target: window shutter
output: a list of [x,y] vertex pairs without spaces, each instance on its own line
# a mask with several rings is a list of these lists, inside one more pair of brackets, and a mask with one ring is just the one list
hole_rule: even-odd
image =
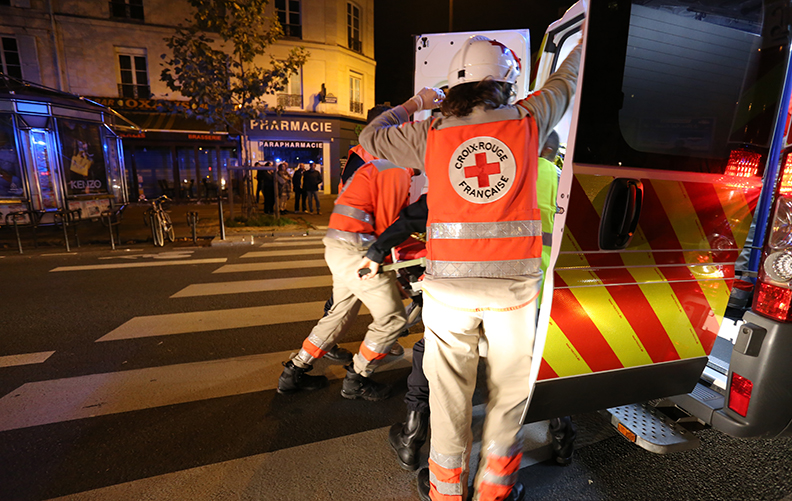
[[19,53],[21,62],[23,79],[40,84],[42,83],[36,45],[36,37],[28,35],[16,35]]

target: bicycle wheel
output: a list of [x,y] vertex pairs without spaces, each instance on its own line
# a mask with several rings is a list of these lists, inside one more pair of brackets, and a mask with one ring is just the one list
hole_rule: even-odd
[[175,238],[175,233],[173,225],[169,214],[163,211],[161,214],[163,220],[162,223],[163,232],[170,242],[174,242]]
[[153,213],[151,219],[151,225],[153,241],[155,246],[160,247],[164,246],[164,237],[162,225],[160,217],[157,213]]

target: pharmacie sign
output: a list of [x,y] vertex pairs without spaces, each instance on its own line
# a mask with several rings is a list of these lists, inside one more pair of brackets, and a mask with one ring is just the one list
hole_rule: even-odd
[[256,136],[260,133],[267,133],[267,138],[286,139],[298,139],[307,137],[316,138],[328,138],[340,134],[340,129],[339,122],[335,120],[322,119],[311,117],[274,117],[270,119],[251,120],[249,124],[249,128],[248,132],[250,136]]
[[293,141],[261,141],[259,145],[263,148],[288,148],[311,149],[320,149],[324,146],[322,142]]

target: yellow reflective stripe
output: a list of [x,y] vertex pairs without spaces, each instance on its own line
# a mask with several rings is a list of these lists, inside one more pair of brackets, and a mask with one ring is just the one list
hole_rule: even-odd
[[557,325],[550,317],[546,342],[543,355],[543,359],[553,370],[560,377],[589,373],[593,372],[579,353]]
[[742,190],[732,187],[715,185],[714,187],[724,212],[728,220],[738,248],[741,249],[745,244],[753,216],[749,209],[748,203]]
[[[667,335],[673,344],[681,359],[702,356],[704,352],[692,323],[672,288],[658,268],[642,267],[628,268],[629,272],[638,283],[640,288],[665,330]],[[647,285],[643,282],[653,282]]]
[[[598,282],[600,287],[590,287],[570,288],[570,292],[574,295],[588,315],[589,319],[593,322],[622,364],[627,367],[651,364],[652,362],[642,343],[625,317],[623,313],[610,294],[607,287],[591,272],[586,272],[589,276],[588,282],[593,283]],[[567,283],[573,280],[576,273],[568,273],[559,269],[558,274]]]
[[667,182],[653,182],[652,185],[656,192],[671,225],[682,247],[709,248],[709,241],[692,203],[682,183],[666,181]]
[[729,288],[724,277],[723,271],[717,266],[698,266],[696,267],[689,267],[690,271],[699,282],[700,287],[708,302],[717,320],[719,325],[722,324],[723,318],[730,294]]

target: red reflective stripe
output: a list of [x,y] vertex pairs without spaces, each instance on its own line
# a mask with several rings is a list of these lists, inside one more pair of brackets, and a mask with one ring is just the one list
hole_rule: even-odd
[[430,483],[430,499],[434,501],[462,501],[462,495],[447,495],[439,493],[436,489],[434,485]]
[[[715,250],[727,243],[729,248],[737,248],[737,243],[732,232],[730,224],[721,204],[717,193],[712,185],[708,183],[696,183],[688,182],[683,184],[705,233],[711,249]],[[717,259],[718,262],[725,259]]]
[[313,344],[306,338],[303,343],[302,348],[304,350],[312,356],[313,358],[318,359],[324,356],[328,352],[321,349]]
[[556,324],[582,357],[591,370],[595,372],[623,368],[622,364],[611,347],[576,298],[569,289],[559,288],[568,286],[556,272],[555,275],[555,286],[551,316]]
[[[706,353],[710,352],[720,327],[718,321],[712,313],[709,303],[700,286],[688,268],[684,267],[661,267],[660,272],[666,277],[680,304],[685,305],[684,309]],[[651,182],[645,182],[644,187],[644,200],[643,209],[647,217],[646,221],[652,221],[647,227],[656,230],[646,235],[647,240],[653,249],[683,249],[675,233],[671,223],[662,207],[659,197]],[[677,252],[659,253],[660,254],[682,254],[681,250]],[[683,280],[690,280],[693,282],[678,282]]]
[[503,456],[499,456],[492,454],[488,455],[486,461],[486,471],[500,477],[504,477],[514,474],[519,468],[522,455],[521,452],[513,456],[509,457]]
[[480,501],[501,501],[507,499],[513,486],[511,485],[502,485],[494,484],[484,481],[482,481],[478,488],[479,498]]
[[559,377],[558,375],[543,358],[541,362],[537,380],[553,379]]
[[378,353],[371,350],[364,344],[366,343],[361,343],[359,351],[361,355],[363,355],[366,360],[370,361],[379,360],[383,358],[387,355],[387,352],[383,353]]
[[442,467],[430,458],[428,461],[430,471],[434,474],[437,480],[444,483],[461,483],[462,468],[455,468],[451,469]]

